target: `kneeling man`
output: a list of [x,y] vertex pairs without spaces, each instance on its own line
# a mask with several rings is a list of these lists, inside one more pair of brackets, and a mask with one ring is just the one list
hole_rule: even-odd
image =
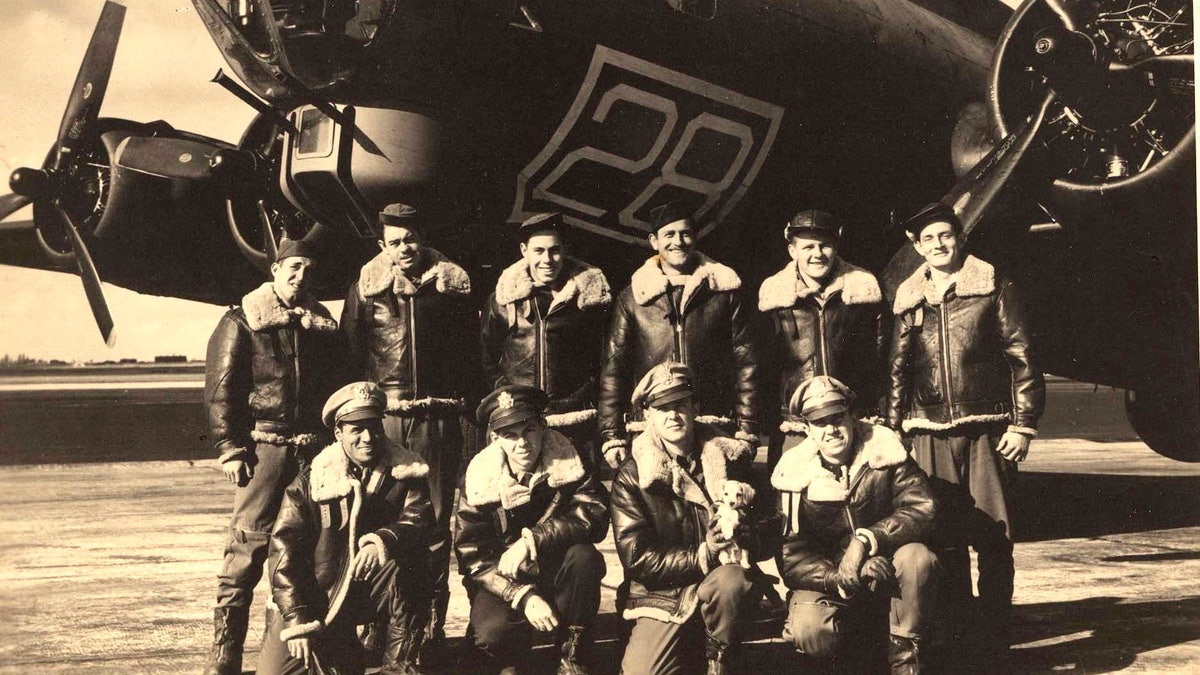
[[[691,369],[678,362],[666,362],[649,370],[634,390],[631,403],[645,414],[646,430],[633,440],[630,457],[621,464],[614,480],[611,506],[616,548],[624,569],[626,584],[618,595],[625,597],[623,618],[635,620],[622,664],[622,673],[692,673],[705,667],[692,661],[704,653],[710,675],[723,673],[729,649],[738,643],[737,624],[752,587],[751,523],[752,469],[748,463],[736,461],[750,451],[749,446],[708,425],[696,422]],[[707,638],[705,650],[700,652],[701,626]]]
[[784,540],[777,566],[790,592],[789,613],[783,635],[804,655],[837,661],[851,615],[873,603],[890,599],[890,634],[888,654],[892,674],[920,673],[919,648],[935,592],[937,559],[924,544],[931,530],[934,506],[926,474],[909,458],[896,432],[884,426],[853,419],[853,395],[838,379],[819,375],[799,385],[789,404],[789,412],[803,420],[808,439],[784,454],[772,474],[772,485],[778,490],[784,517]]
[[590,629],[600,605],[600,584],[605,572],[604,559],[594,545],[605,537],[608,525],[607,491],[564,434],[548,428],[543,414],[549,399],[542,390],[521,384],[499,388],[482,401],[477,411],[478,421],[490,429],[492,442],[470,461],[460,492],[455,533],[455,551],[471,603],[470,623],[476,645],[492,662],[485,665],[519,673],[531,653],[531,629],[555,635],[562,651],[556,673],[567,675],[588,672],[581,664],[581,655],[590,649]]
[[425,555],[434,521],[426,480],[428,466],[415,454],[400,447],[390,448],[382,424],[387,403],[386,393],[373,383],[359,382],[345,386],[332,395],[321,413],[324,423],[333,430],[336,442],[323,450],[285,492],[271,543],[278,552],[278,562],[271,576],[273,597],[279,611],[264,640],[258,671],[259,675],[312,672],[364,673],[367,657],[356,635],[355,626],[379,622],[387,626],[382,674],[412,674],[428,612],[429,594]]

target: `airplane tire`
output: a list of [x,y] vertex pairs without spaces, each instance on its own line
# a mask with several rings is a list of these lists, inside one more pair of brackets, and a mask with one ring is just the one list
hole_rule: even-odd
[[1127,391],[1125,404],[1128,420],[1133,428],[1150,448],[1159,454],[1175,460],[1187,462],[1200,462],[1200,396],[1195,389],[1188,391],[1184,388],[1175,390],[1165,390]]

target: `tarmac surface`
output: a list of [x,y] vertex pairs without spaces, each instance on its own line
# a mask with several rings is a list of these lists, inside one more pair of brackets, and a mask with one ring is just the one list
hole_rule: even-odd
[[[0,453],[7,455],[0,474],[0,658],[0,673],[199,673],[211,640],[211,609],[232,494],[213,459],[144,460],[180,456],[179,436],[160,406],[194,406],[189,394],[171,390],[155,394],[105,391],[1,400]],[[1120,417],[1119,398],[1083,385],[1059,384],[1043,432],[1023,466],[1016,497],[1017,569],[1013,670],[1032,673],[1200,672],[1200,465],[1166,460],[1134,440]],[[598,673],[615,673],[619,659],[613,590],[622,576],[610,537],[600,544],[608,565],[598,626]],[[794,658],[778,638],[779,622],[761,621],[752,627],[743,657],[753,671],[793,670]],[[246,649],[246,672],[253,671],[261,638],[266,583],[259,584]],[[456,647],[465,628],[468,603],[455,581],[447,631]],[[11,414],[16,403],[43,415],[52,428],[30,426]],[[114,447],[143,461],[104,461]],[[1075,423],[1099,440],[1050,437],[1076,433]],[[543,666],[552,670],[550,649],[542,648]],[[52,439],[58,446],[38,449],[39,439]],[[48,457],[53,463],[31,463],[29,457]],[[464,672],[449,666],[440,672]]]

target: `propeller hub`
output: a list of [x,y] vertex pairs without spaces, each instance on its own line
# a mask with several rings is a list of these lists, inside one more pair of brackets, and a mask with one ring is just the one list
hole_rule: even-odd
[[35,200],[39,200],[47,196],[50,191],[50,178],[48,172],[42,170],[22,167],[13,171],[9,180],[10,189],[15,193]]

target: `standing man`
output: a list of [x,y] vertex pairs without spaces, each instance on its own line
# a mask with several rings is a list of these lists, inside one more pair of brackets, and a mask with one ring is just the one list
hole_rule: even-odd
[[300,464],[322,441],[320,406],[341,381],[342,345],[335,320],[308,292],[312,279],[314,255],[304,240],[283,240],[270,270],[273,279],[243,297],[241,305],[229,310],[220,320],[208,343],[204,400],[210,429],[225,477],[236,486],[232,518],[218,588],[213,649],[204,671],[208,675],[241,674],[242,648],[254,591],[268,556],[268,543],[284,490],[297,474]]
[[594,450],[596,380],[599,372],[612,297],[608,283],[602,271],[568,255],[563,239],[565,224],[560,214],[550,213],[532,216],[519,228],[521,259],[502,272],[495,291],[489,299],[482,323],[483,370],[489,384],[496,388],[516,384],[539,388],[549,396],[546,419],[548,425],[568,436],[577,450],[587,457],[589,466],[597,465]]
[[425,544],[435,522],[425,479],[429,466],[411,451],[389,444],[382,423],[387,400],[382,390],[370,382],[357,382],[342,387],[329,398],[321,416],[336,438],[286,490],[272,539],[279,560],[272,573],[272,591],[279,613],[265,636],[257,673],[261,675],[297,675],[310,672],[362,675],[368,659],[356,634],[356,624],[382,622],[386,627],[382,675],[408,675],[413,673],[428,610]]
[[[624,570],[625,584],[618,593],[625,618],[635,621],[620,669],[624,675],[647,674],[659,675],[700,672],[705,666],[696,662],[704,654],[709,675],[723,674],[730,650],[739,644],[738,626],[753,584],[743,555],[731,555],[740,550],[753,559],[750,503],[754,498],[752,467],[740,460],[749,452],[748,446],[695,419],[693,372],[682,363],[666,362],[650,370],[636,386],[631,402],[645,413],[646,429],[632,443],[631,457],[622,463],[613,481],[611,505],[615,545]],[[737,518],[732,539],[722,528],[717,505],[727,495],[734,495]]]
[[607,493],[598,477],[587,466],[566,436],[547,427],[543,414],[548,401],[542,390],[522,385],[509,385],[496,390],[482,401],[477,412],[478,421],[490,429],[492,442],[472,459],[465,474],[457,513],[455,545],[458,561],[471,601],[470,627],[477,648],[507,674],[525,669],[531,648],[531,629],[555,635],[560,647],[559,675],[586,675],[582,662],[591,645],[590,629],[600,604],[600,584],[606,570],[603,558],[594,544],[604,539],[608,526]]
[[[696,235],[690,213],[677,201],[650,210],[653,229],[647,239],[657,253],[633,274],[630,287],[620,293],[615,306],[601,378],[598,411],[603,456],[614,469],[629,452],[628,432],[640,428],[640,410],[630,409],[628,402],[633,386],[654,366],[670,360],[690,366],[694,381],[694,402],[701,420],[726,427],[752,449],[757,445],[756,361],[748,311],[740,299],[741,280],[733,269],[707,258],[695,249]],[[627,426],[627,417],[633,418],[633,425]]]
[[[772,475],[772,485],[779,492],[785,527],[777,566],[790,593],[788,618],[782,636],[806,656],[835,663],[856,656],[847,649],[850,627],[876,615],[871,606],[890,600],[888,655],[892,675],[917,675],[921,670],[921,649],[936,593],[936,558],[924,544],[933,530],[934,504],[926,476],[909,457],[896,431],[854,418],[852,393],[837,379],[819,375],[799,385],[788,407],[803,422],[807,439],[784,454]],[[875,670],[862,662],[853,670]]]
[[966,254],[961,223],[951,207],[935,202],[904,223],[909,237],[926,262],[897,289],[894,310],[896,317],[890,363],[891,386],[887,409],[888,424],[913,434],[912,455],[930,477],[941,507],[938,546],[948,584],[965,603],[972,596],[967,544],[978,552],[980,614],[986,651],[998,660],[1007,656],[1014,574],[1009,495],[1019,461],[1025,458],[1045,405],[1045,385],[1031,351],[1028,325],[1015,286],[986,262]]
[[767,390],[776,397],[781,420],[778,431],[772,430],[768,453],[768,466],[773,468],[783,452],[803,441],[803,422],[788,414],[788,403],[799,384],[815,376],[830,375],[847,384],[857,395],[856,413],[861,416],[878,414],[884,389],[882,373],[890,327],[890,313],[874,275],[839,258],[838,249],[842,227],[835,217],[821,210],[804,210],[789,221],[784,233],[792,261],[782,270],[764,281],[759,291],[758,309],[766,315],[762,370],[778,380]]
[[463,452],[463,439],[459,419],[478,387],[478,318],[470,299],[470,281],[466,272],[439,252],[425,245],[425,225],[416,209],[405,204],[391,204],[379,214],[381,253],[362,267],[358,282],[349,289],[341,321],[349,343],[354,376],[380,384],[389,401],[384,426],[389,440],[420,454],[430,467],[428,479],[438,533],[430,542],[430,570],[435,580],[427,638],[430,648],[442,647],[449,590],[450,523],[454,493]]

